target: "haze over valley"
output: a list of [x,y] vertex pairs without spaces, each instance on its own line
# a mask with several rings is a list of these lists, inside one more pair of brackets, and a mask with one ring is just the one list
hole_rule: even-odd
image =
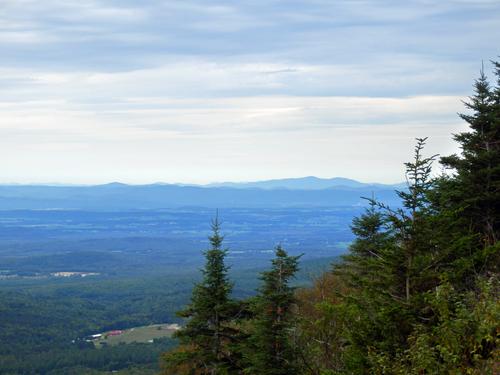
[[0,200],[2,207],[0,214],[0,256],[2,267],[0,278],[11,279],[16,275],[26,278],[48,277],[61,272],[90,272],[101,277],[143,273],[156,273],[181,266],[188,267],[200,266],[200,251],[204,249],[210,222],[217,210],[224,223],[224,231],[229,249],[229,260],[236,268],[262,266],[269,258],[276,243],[280,243],[294,253],[304,253],[305,259],[337,256],[343,253],[353,238],[348,225],[366,204],[364,197],[376,196],[388,203],[396,204],[395,186],[376,184],[365,184],[346,179],[321,179],[309,177],[301,179],[289,179],[241,184],[229,183],[205,186],[188,186],[159,184],[135,186],[116,183],[94,186],[0,185]]

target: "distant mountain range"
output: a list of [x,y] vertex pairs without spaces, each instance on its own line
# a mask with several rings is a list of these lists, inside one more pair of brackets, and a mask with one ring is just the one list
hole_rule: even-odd
[[168,184],[130,185],[118,183],[90,186],[32,185],[0,185],[0,210],[19,209],[71,209],[104,210],[150,209],[189,207],[231,207],[250,208],[261,207],[265,208],[302,207],[329,207],[366,205],[366,201],[361,197],[371,197],[373,193],[378,199],[389,204],[397,204],[397,197],[394,190],[402,185],[365,184],[354,180],[342,178],[322,179],[314,177],[299,178],[242,183],[224,183],[201,186]]
[[204,186],[211,187],[220,187],[245,188],[276,189],[305,190],[319,190],[333,188],[356,188],[391,189],[404,187],[404,184],[398,184],[388,185],[376,183],[362,183],[352,179],[337,177],[325,179],[312,176],[297,178],[276,179],[252,182],[242,182],[238,183],[232,182],[214,183]]

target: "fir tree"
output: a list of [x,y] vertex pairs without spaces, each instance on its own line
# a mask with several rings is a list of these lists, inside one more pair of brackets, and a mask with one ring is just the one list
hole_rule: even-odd
[[288,285],[298,270],[298,260],[300,256],[289,256],[282,246],[277,246],[275,253],[275,257],[272,261],[271,270],[261,273],[261,279],[263,283],[255,300],[255,314],[247,351],[247,356],[250,365],[245,372],[249,374],[276,375],[291,375],[297,373],[295,353],[291,341],[293,326],[292,308],[295,302],[294,288]]
[[369,208],[359,217],[354,218],[352,222],[351,229],[356,238],[349,248],[349,254],[343,256],[343,262],[336,267],[336,273],[342,274],[343,279],[347,282],[349,286],[360,289],[374,287],[380,283],[380,278],[383,274],[382,270],[386,264],[385,253],[386,249],[390,243],[391,235],[386,229],[383,215],[377,208],[377,202],[372,198],[369,202]]
[[[253,305],[253,317],[247,321],[235,320],[231,313],[221,314],[221,325],[214,324],[213,311],[231,311],[230,288],[222,256],[218,261],[208,262],[204,273],[204,281],[194,289],[192,304],[185,315],[191,319],[180,335],[182,347],[172,357],[183,365],[170,374],[232,374],[240,373],[270,375],[295,374],[366,374],[497,373],[500,355],[498,331],[500,312],[498,301],[499,229],[500,179],[500,63],[494,63],[498,82],[492,89],[483,73],[475,85],[475,93],[467,104],[470,112],[461,116],[470,126],[470,131],[455,135],[463,153],[442,158],[442,163],[453,172],[433,179],[430,171],[436,156],[425,157],[421,154],[427,138],[417,139],[414,160],[406,164],[407,189],[397,192],[402,201],[400,207],[393,208],[369,198],[370,206],[363,215],[354,219],[351,228],[356,236],[349,253],[327,278],[331,293],[326,293],[323,282],[315,284],[316,290],[299,294],[300,303],[295,305],[294,290],[289,284],[297,269],[298,257],[291,257],[279,246],[270,270],[262,274],[262,285],[257,296],[246,304]],[[220,271],[226,292],[219,295],[210,286],[216,285],[210,269]],[[216,224],[211,242],[215,250],[221,251],[221,239]],[[227,309],[213,309],[218,299]],[[242,330],[250,337],[241,341]]]
[[363,215],[353,220],[352,230],[356,238],[343,262],[335,267],[334,272],[346,281],[350,288],[344,298],[344,312],[337,311],[346,316],[343,334],[345,338],[344,358],[347,370],[356,373],[366,371],[373,366],[373,362],[381,352],[393,357],[405,346],[407,337],[412,331],[412,325],[418,319],[416,311],[420,309],[420,293],[430,287],[435,277],[431,265],[435,256],[435,249],[431,246],[433,232],[428,219],[432,213],[427,195],[432,186],[432,181],[430,176],[432,163],[435,157],[423,157],[422,152],[426,139],[417,139],[414,158],[412,162],[405,163],[408,186],[406,190],[397,192],[401,200],[401,207],[393,209],[374,199],[369,199],[370,207]]
[[[418,138],[414,153],[414,161],[405,163],[406,170],[407,190],[396,191],[401,199],[401,208],[393,209],[384,204],[373,199],[370,200],[371,207],[367,214],[358,219],[354,219],[352,228],[357,237],[351,248],[351,255],[347,256],[348,264],[359,267],[370,268],[370,272],[378,275],[377,279],[386,278],[378,287],[378,292],[382,293],[386,292],[395,300],[409,303],[413,293],[429,288],[429,280],[425,280],[426,276],[432,278],[428,272],[436,261],[436,250],[432,240],[434,234],[430,219],[433,213],[428,196],[434,183],[431,177],[432,164],[437,155],[425,158],[422,153],[427,138]],[[375,205],[379,207],[380,213],[374,210]],[[369,287],[374,281],[369,281],[365,287]],[[382,226],[386,227],[381,231]]]
[[454,172],[433,180],[431,176],[431,167],[435,156],[428,158],[421,156],[425,139],[418,139],[414,161],[406,163],[408,186],[406,190],[398,192],[402,207],[393,209],[372,199],[370,208],[363,216],[354,220],[352,228],[357,237],[343,263],[336,267],[336,273],[352,288],[341,294],[342,300],[322,315],[338,326],[342,339],[335,339],[340,345],[336,367],[342,373],[357,374],[496,373],[499,354],[498,321],[500,314],[497,298],[498,292],[499,238],[500,172],[499,146],[500,110],[500,64],[495,63],[499,83],[492,89],[483,73],[475,85],[475,94],[467,104],[470,113],[460,116],[470,124],[470,131],[454,136],[462,148],[462,154],[442,158],[442,163]]
[[475,93],[465,104],[470,113],[460,115],[470,126],[470,131],[457,134],[453,137],[461,146],[462,154],[443,157],[440,162],[454,173],[449,176],[445,176],[440,179],[434,202],[440,214],[440,223],[450,235],[446,246],[449,254],[448,260],[454,271],[448,273],[450,278],[455,280],[455,284],[464,287],[478,275],[498,270],[499,252],[498,240],[500,235],[500,64],[494,63],[496,68],[495,73],[498,79],[496,87],[491,87],[483,71],[474,86]]
[[400,209],[395,212],[386,208],[386,215],[394,228],[403,260],[401,267],[404,274],[404,294],[406,302],[410,300],[413,291],[421,291],[429,287],[424,272],[430,268],[435,256],[432,241],[433,233],[429,220],[432,214],[428,197],[434,183],[431,177],[432,165],[437,155],[425,158],[422,154],[427,138],[418,138],[414,154],[414,161],[405,163],[408,191],[397,191],[401,199],[404,209]]
[[[193,288],[191,302],[187,308],[179,313],[180,316],[188,319],[187,324],[175,335],[180,339],[181,349],[165,356],[166,368],[172,368],[172,374],[232,374],[237,372],[230,347],[236,333],[232,323],[234,322],[236,303],[231,298],[232,284],[228,278],[228,266],[223,262],[228,251],[222,247],[223,237],[220,233],[220,223],[217,217],[212,223],[212,234],[209,238],[211,248],[204,253],[206,260],[205,266],[202,271],[203,277],[202,281]],[[179,372],[181,368],[183,372]]]

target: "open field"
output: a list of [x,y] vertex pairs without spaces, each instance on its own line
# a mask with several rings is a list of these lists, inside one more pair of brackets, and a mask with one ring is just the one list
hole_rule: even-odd
[[105,345],[113,346],[120,344],[129,344],[134,342],[139,343],[150,343],[155,339],[166,337],[170,337],[178,328],[178,326],[174,324],[157,324],[153,325],[132,328],[127,330],[123,330],[121,334],[112,335],[110,332],[104,333],[102,337],[93,341],[97,349]]

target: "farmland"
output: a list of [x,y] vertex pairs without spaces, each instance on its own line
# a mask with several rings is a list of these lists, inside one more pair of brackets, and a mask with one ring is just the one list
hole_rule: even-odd
[[174,332],[180,327],[175,324],[153,324],[155,325],[142,326],[120,331],[113,331],[102,334],[100,338],[93,340],[94,344],[96,348],[101,348],[104,346],[113,346],[121,344],[142,343],[151,343],[156,339],[167,337],[171,337]]

